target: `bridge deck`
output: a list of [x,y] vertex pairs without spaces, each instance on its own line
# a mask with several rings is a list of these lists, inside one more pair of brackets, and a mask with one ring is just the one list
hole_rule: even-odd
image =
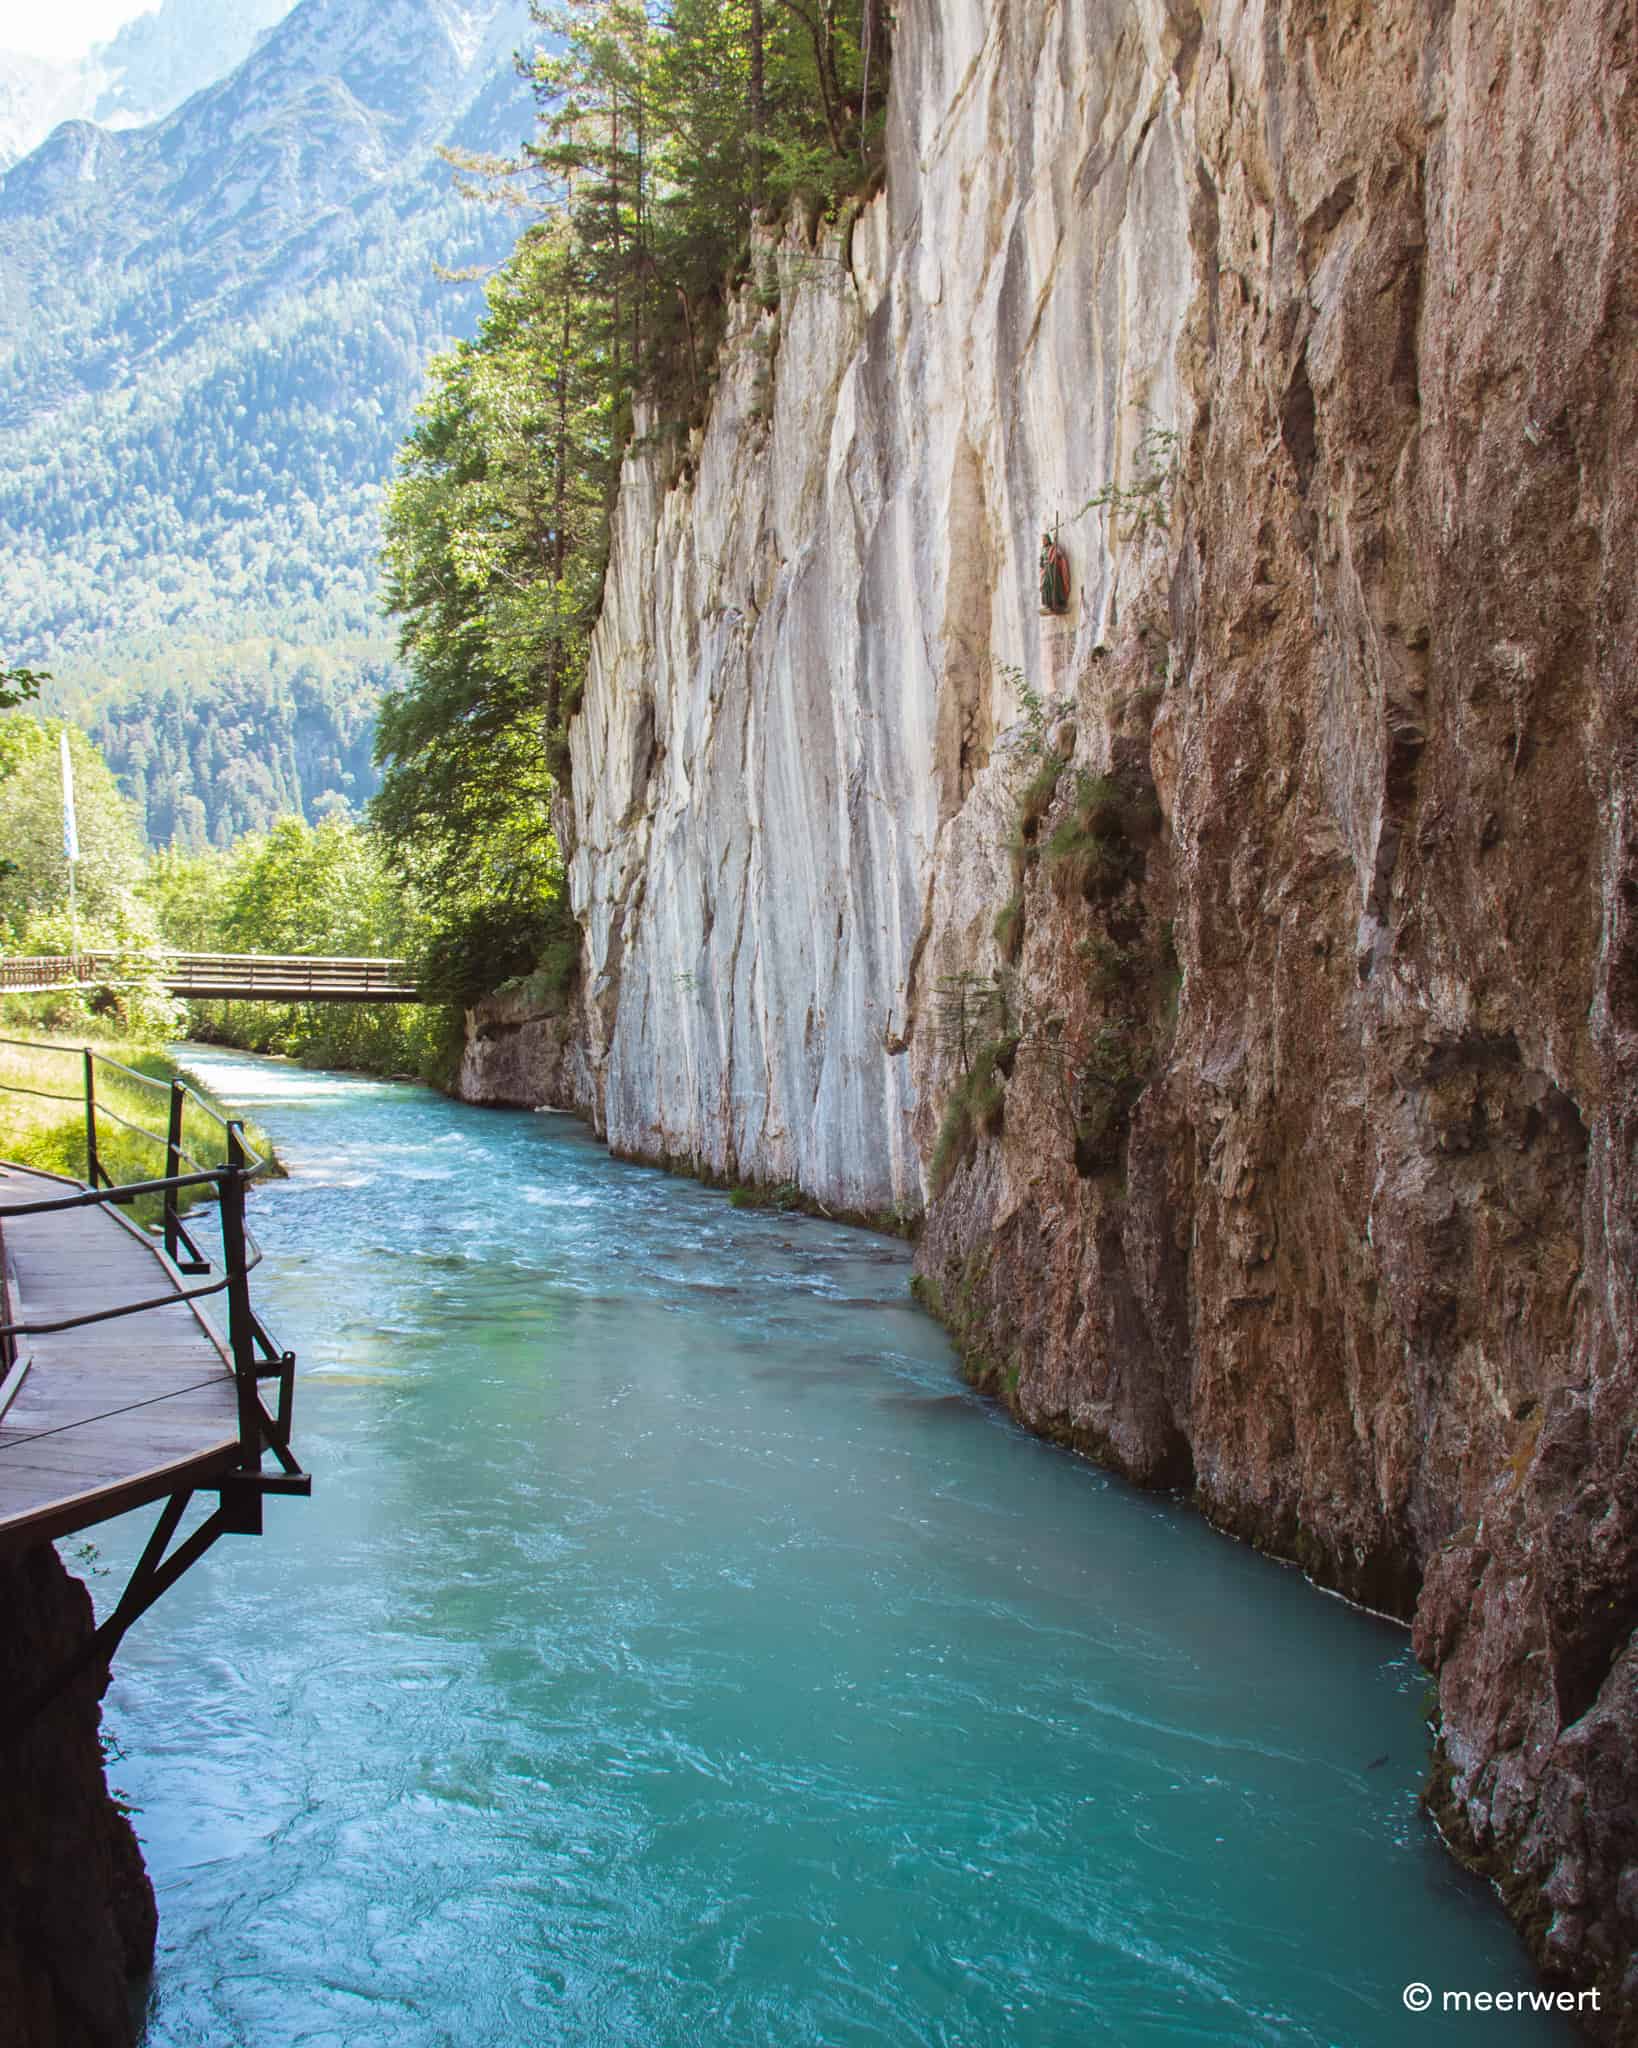
[[[26,1373],[7,1376],[11,1397],[0,1418],[0,1551],[63,1535],[231,1469],[239,1455],[236,1393],[228,1356],[192,1304],[180,1300],[136,1316],[18,1340]],[[70,1191],[61,1180],[0,1163],[0,1227],[15,1319],[37,1324],[174,1292],[184,1285],[158,1247],[116,1213],[98,1207],[8,1219],[10,1207]]]

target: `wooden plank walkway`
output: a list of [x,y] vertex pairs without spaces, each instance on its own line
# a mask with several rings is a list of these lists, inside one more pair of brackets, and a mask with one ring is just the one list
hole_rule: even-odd
[[[53,1334],[19,1337],[19,1362],[28,1365],[0,1419],[0,1551],[60,1536],[181,1489],[202,1484],[234,1465],[238,1456],[238,1403],[229,1358],[194,1306],[179,1299],[141,1314]],[[116,1212],[92,1207],[31,1217],[8,1214],[17,1204],[71,1193],[70,1183],[0,1163],[0,1219],[15,1319],[37,1324],[177,1292],[187,1284],[150,1239]]]

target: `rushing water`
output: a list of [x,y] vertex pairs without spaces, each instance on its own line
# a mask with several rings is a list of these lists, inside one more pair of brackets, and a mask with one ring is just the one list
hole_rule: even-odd
[[[1533,1979],[1494,1902],[1443,1857],[1414,1803],[1425,1759],[1420,1676],[1402,1635],[1020,1430],[962,1387],[943,1335],[909,1303],[905,1248],[822,1222],[735,1211],[719,1193],[614,1162],[569,1119],[465,1110],[425,1092],[211,1053],[197,1063],[270,1128],[294,1176],[256,1196],[263,1313],[304,1360],[296,1422],[314,1499],[271,1502],[262,1541],[227,1540],[127,1638],[109,1702],[162,1911],[147,2048],[534,2048],[910,2048],[1497,2040],[1495,2019],[1407,2015],[1401,1987],[1518,1989]],[[136,1517],[99,1534],[111,1588],[141,1535]],[[1509,2044],[1562,2042],[1561,2022],[1508,2015]]]

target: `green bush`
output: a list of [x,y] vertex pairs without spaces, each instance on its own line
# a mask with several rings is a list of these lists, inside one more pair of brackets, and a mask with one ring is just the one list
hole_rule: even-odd
[[1159,824],[1161,814],[1151,785],[1135,786],[1112,776],[1078,775],[1072,806],[1047,838],[1042,860],[1055,892],[1065,901],[1078,894],[1090,901],[1106,900],[1143,871],[1144,845]]
[[980,1135],[998,1136],[1004,1121],[1006,1083],[1021,1041],[1019,1033],[1012,1032],[981,1047],[947,1101],[930,1168],[935,1195],[943,1194],[959,1167],[972,1156]]

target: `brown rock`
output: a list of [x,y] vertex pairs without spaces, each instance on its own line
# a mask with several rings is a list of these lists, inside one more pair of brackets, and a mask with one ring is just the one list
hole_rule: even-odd
[[458,1099],[477,1105],[501,1107],[578,1106],[574,1078],[580,1030],[577,1019],[560,994],[536,995],[526,985],[484,998],[465,1013],[465,1038],[460,1064],[452,1091]]
[[[131,1986],[152,1967],[156,1929],[155,1900],[129,1820],[107,1793],[99,1744],[100,1700],[107,1673],[99,1670],[65,1691],[10,1745],[0,1782],[0,1991],[0,2048],[125,2048],[136,2039]],[[50,1546],[41,1546],[0,1564],[0,1594],[7,1620],[0,1646],[0,1692],[11,1701],[28,1692],[73,1652],[92,1627],[91,1603],[83,1587],[65,1572]]]
[[[1638,1403],[1638,737],[1634,701],[1635,478],[1633,13],[1609,0],[1267,5],[1202,9],[1192,74],[1198,308],[1188,348],[1192,416],[1169,531],[1169,680],[1148,743],[1165,828],[1112,896],[1055,892],[1040,859],[1028,864],[1012,1009],[1026,1048],[1041,1019],[1061,1019],[1053,1058],[1018,1057],[997,1115],[933,1207],[918,1261],[928,1295],[1022,1418],[1149,1481],[1187,1485],[1212,1518],[1365,1603],[1415,1620],[1417,1651],[1438,1670],[1443,1724],[1435,1805],[1454,1847],[1496,1877],[1546,1970],[1602,1988],[1611,2038],[1638,2039],[1625,1982],[1638,1939],[1638,1475],[1630,1452]],[[1122,640],[1083,682],[1076,717],[1082,763],[1111,770],[1150,665],[1133,612]],[[1112,1147],[1088,1155],[1086,1074],[1112,1053],[1136,1064]],[[923,1050],[926,1138],[951,1085],[938,1057]],[[1115,947],[1129,959],[1129,988],[1086,970]],[[1170,1017],[1161,932],[1184,973]],[[1040,835],[1065,818],[1066,781]]]

